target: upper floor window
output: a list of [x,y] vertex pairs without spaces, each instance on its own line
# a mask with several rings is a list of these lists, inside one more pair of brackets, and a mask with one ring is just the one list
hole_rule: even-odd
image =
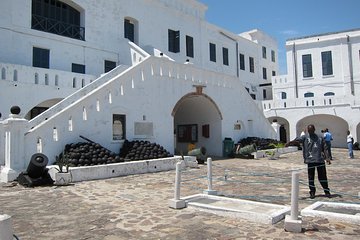
[[322,70],[323,76],[329,75],[333,75],[332,59],[332,55],[331,51],[321,52],[322,64]]
[[265,60],[267,57],[266,54],[267,56],[266,51],[266,47],[263,46],[262,49],[262,56]]
[[176,31],[169,29],[168,32],[168,48],[169,52],[177,53],[180,52],[180,31]]
[[310,97],[314,97],[314,93],[310,92],[308,92],[304,94],[305,99],[306,98]]
[[276,76],[276,71],[272,71],[272,76]]
[[281,99],[287,99],[287,93],[285,92],[281,92]]
[[85,74],[85,65],[80,64],[72,63],[72,72],[77,73]]
[[244,54],[241,54],[239,55],[240,59],[240,68],[241,70],[245,70],[245,58]]
[[193,58],[194,56],[194,48],[193,37],[189,36],[186,36],[186,56],[189,57]]
[[305,54],[307,55],[302,55],[302,61],[303,73],[303,77],[306,78],[311,77],[313,76],[312,69],[312,59],[311,54]]
[[81,40],[85,40],[85,28],[80,26],[80,12],[69,5],[57,0],[32,0],[32,19],[31,21],[32,29],[34,29],[59,35],[72,38]]
[[209,61],[216,62],[216,45],[212,43],[209,43],[210,59],[211,60]]
[[271,50],[271,61],[274,62],[275,62],[276,58],[275,55],[275,51],[273,50]]
[[250,72],[254,73],[255,66],[254,65],[254,58],[253,57],[249,57],[249,64]]
[[266,89],[263,89],[263,99],[266,99],[267,97],[267,93]]
[[128,39],[132,42],[135,42],[135,26],[133,22],[128,19],[124,19],[124,37]]
[[33,67],[47,68],[47,69],[49,68],[50,50],[46,49],[38,48],[37,47],[33,47]]
[[115,68],[116,68],[116,62],[107,60],[105,60],[104,63],[104,73],[106,73],[110,71]]
[[267,69],[265,68],[263,68],[263,79],[265,79],[266,81],[267,77]]
[[223,55],[223,64],[227,66],[229,65],[229,59],[228,52],[228,48],[223,47],[222,49]]

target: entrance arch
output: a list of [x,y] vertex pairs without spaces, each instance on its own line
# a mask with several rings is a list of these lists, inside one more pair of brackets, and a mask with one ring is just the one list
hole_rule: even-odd
[[205,147],[207,155],[217,156],[221,156],[222,148],[221,131],[222,133],[221,125],[222,115],[216,103],[208,96],[204,94],[191,93],[182,97],[176,104],[172,112],[174,123],[174,137],[175,153],[181,153],[187,154],[189,144],[195,144],[195,148]]
[[321,130],[327,128],[328,128],[332,135],[333,136],[332,147],[337,147],[346,148],[346,137],[347,131],[349,127],[348,123],[343,119],[337,116],[325,114],[321,114],[317,115],[314,115],[306,117],[298,121],[296,125],[297,136],[299,136],[302,130],[306,128],[310,124],[314,124],[317,134],[321,136]]
[[53,98],[55,99],[50,99],[42,102],[33,107],[25,116],[25,119],[31,120],[32,119],[38,115],[45,111],[49,108],[56,104],[62,100],[62,98]]
[[280,126],[280,134],[279,132],[280,137],[280,141],[285,143],[291,140],[290,137],[290,126],[289,122],[285,118],[279,117],[269,117],[268,119],[270,123],[274,122],[275,120]]

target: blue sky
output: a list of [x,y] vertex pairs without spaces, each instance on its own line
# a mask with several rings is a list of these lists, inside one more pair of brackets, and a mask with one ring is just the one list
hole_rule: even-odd
[[277,40],[279,49],[279,58],[280,74],[286,74],[286,66],[285,43],[287,39],[312,35],[346,30],[360,28],[360,0],[263,0],[198,0],[208,6],[206,17],[207,21],[211,23],[235,33],[241,33],[255,28],[265,32]]

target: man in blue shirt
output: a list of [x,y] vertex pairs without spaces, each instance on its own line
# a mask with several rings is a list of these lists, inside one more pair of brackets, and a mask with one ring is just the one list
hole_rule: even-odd
[[326,128],[324,134],[324,138],[326,146],[327,146],[328,154],[330,158],[330,160],[332,160],[331,145],[331,141],[333,140],[332,135],[329,131],[328,128]]

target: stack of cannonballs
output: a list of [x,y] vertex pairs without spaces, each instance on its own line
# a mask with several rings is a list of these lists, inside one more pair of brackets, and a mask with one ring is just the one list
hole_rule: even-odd
[[164,158],[173,156],[163,147],[158,144],[147,141],[131,141],[125,140],[119,155],[103,147],[97,143],[87,142],[83,142],[68,144],[66,145],[64,150],[58,157],[58,161],[62,161],[65,165],[76,166],[74,167],[83,166],[91,166],[105,164],[116,163],[128,161],[134,161],[150,159]]
[[150,141],[140,141],[138,140],[134,141],[130,141],[126,140],[125,141],[120,151],[120,158],[125,160],[126,161],[136,161],[140,160],[153,159],[171,157],[173,156],[162,146],[158,144],[149,142]]
[[115,153],[110,151],[99,144],[95,143],[85,142],[78,142],[80,143],[66,144],[64,152],[60,156],[66,164],[73,166],[90,166],[104,164],[115,163],[124,161]]

